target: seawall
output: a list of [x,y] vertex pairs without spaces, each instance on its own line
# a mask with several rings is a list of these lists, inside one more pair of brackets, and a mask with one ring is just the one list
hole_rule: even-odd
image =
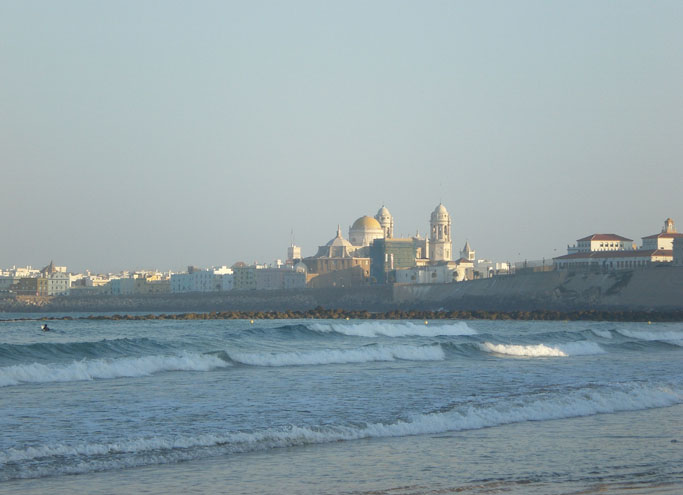
[[446,285],[394,286],[393,299],[397,307],[427,310],[479,310],[512,311],[553,310],[564,311],[587,310],[624,310],[665,311],[683,309],[683,267],[661,266],[641,270],[599,273],[555,271],[520,274]]
[[683,267],[663,266],[641,270],[616,272],[606,274],[557,271],[521,274],[450,284],[377,286],[346,288],[310,289],[271,291],[237,291],[210,293],[164,294],[126,296],[68,296],[31,300],[0,299],[0,312],[85,312],[196,312],[229,311],[307,311],[318,307],[354,311],[386,312],[394,310],[451,311],[474,310],[499,311],[580,311],[591,310],[636,311],[683,311]]

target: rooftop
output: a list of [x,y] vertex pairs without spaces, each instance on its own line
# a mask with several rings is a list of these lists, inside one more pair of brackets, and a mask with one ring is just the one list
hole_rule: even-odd
[[584,241],[625,241],[632,242],[632,239],[625,238],[625,237],[614,234],[597,234],[597,233],[590,236],[585,237],[577,240],[577,242]]

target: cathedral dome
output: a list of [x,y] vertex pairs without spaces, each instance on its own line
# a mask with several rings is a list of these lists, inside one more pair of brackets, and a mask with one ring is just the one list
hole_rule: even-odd
[[369,246],[372,242],[375,239],[384,237],[384,231],[380,223],[374,218],[368,216],[364,216],[357,219],[349,230],[349,240],[353,246]]
[[350,230],[365,230],[363,231],[372,230],[381,230],[381,226],[379,222],[374,218],[367,216],[363,216],[356,220]]

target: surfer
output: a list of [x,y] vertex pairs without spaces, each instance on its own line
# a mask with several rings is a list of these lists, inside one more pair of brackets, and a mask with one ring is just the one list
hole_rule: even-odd
[[50,331],[50,330],[47,324],[43,324],[42,326],[41,324],[41,330],[45,332]]

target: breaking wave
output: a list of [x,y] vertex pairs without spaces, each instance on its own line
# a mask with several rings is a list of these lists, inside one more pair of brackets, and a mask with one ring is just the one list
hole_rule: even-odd
[[528,345],[519,345],[495,344],[488,342],[479,345],[480,349],[486,352],[503,355],[526,357],[565,357],[575,355],[584,355],[601,354],[606,352],[597,343],[584,341],[571,343],[557,344],[550,346],[544,344]]
[[458,322],[447,324],[419,324],[412,322],[397,322],[375,321],[373,322],[367,322],[344,324],[346,323],[315,323],[307,326],[312,330],[323,333],[337,333],[349,336],[368,337],[375,337],[379,336],[392,337],[417,336],[425,337],[448,336],[466,336],[478,334],[475,330],[470,327],[464,322]]
[[238,353],[230,352],[228,355],[231,360],[238,363],[255,366],[267,366],[271,367],[286,366],[337,364],[401,360],[420,361],[429,361],[442,360],[446,357],[440,345],[418,346],[398,345],[396,346],[371,346],[355,349],[328,349],[309,351],[277,353]]
[[112,359],[99,359],[74,361],[67,364],[45,364],[37,363],[9,366],[0,368],[0,387],[31,383],[63,382],[145,376],[164,371],[208,371],[218,368],[230,366],[230,364],[216,356],[212,355],[193,353],[184,353],[176,356],[164,356],[160,355],[140,357],[132,357]]
[[370,423],[354,425],[331,425],[316,427],[288,426],[248,432],[221,432],[190,436],[165,436],[130,439],[114,443],[59,444],[7,449],[0,453],[0,480],[19,478],[33,478],[58,474],[73,474],[154,464],[162,464],[228,454],[369,438],[397,437],[477,429],[527,421],[541,421],[665,407],[683,403],[683,394],[680,390],[665,386],[649,388],[641,385],[622,385],[610,388],[576,390],[565,394],[544,394],[512,401],[504,401],[494,406],[457,406],[447,411],[422,414],[385,423]]

